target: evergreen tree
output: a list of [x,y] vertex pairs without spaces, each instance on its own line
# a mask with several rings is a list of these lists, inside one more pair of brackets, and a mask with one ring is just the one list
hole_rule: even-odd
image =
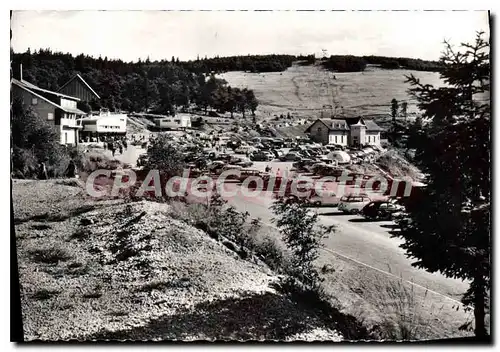
[[391,101],[391,108],[392,124],[390,134],[392,143],[396,143],[398,131],[398,128],[396,118],[398,114],[399,104],[398,106],[398,102],[394,97]]
[[411,86],[410,93],[416,98],[420,109],[424,111],[424,117],[430,121],[423,126],[422,141],[418,147],[415,159],[416,163],[427,176],[426,185],[416,207],[410,210],[405,218],[397,222],[401,231],[394,234],[406,241],[400,246],[406,250],[408,256],[417,260],[412,265],[434,272],[440,272],[447,276],[471,281],[470,287],[463,298],[463,304],[474,306],[475,334],[481,338],[487,335],[485,317],[490,287],[491,264],[490,260],[491,246],[491,208],[490,204],[491,190],[490,132],[491,126],[489,101],[481,101],[482,96],[489,97],[490,81],[489,44],[483,38],[482,33],[478,33],[474,44],[462,44],[463,51],[455,51],[448,43],[440,62],[442,69],[440,74],[447,86],[439,88],[423,84],[411,74],[407,79]]
[[406,122],[407,119],[407,112],[408,104],[405,100],[405,102],[402,102],[401,107],[401,114],[404,118]]
[[394,97],[391,101],[391,112],[392,120],[395,121],[397,116],[398,116],[398,112],[399,106],[398,102]]
[[248,108],[252,113],[252,114],[255,118],[255,112],[257,108],[258,104],[258,102],[253,91],[248,89],[245,91],[246,97],[246,101]]

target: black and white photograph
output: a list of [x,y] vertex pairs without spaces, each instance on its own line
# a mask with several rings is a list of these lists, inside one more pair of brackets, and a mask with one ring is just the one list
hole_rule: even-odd
[[10,15],[10,60],[11,332],[18,327],[16,342],[114,341],[155,342],[313,342],[333,343],[492,342],[492,223],[491,204],[492,154],[490,30],[494,15],[486,9],[461,11],[253,10],[244,11],[54,10],[11,10]]

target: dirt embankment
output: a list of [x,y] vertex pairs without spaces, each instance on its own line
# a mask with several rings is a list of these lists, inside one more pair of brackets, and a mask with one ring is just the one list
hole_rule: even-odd
[[368,163],[358,164],[354,164],[347,166],[347,169],[357,173],[380,176],[384,177],[386,173],[395,178],[403,178],[408,177],[414,181],[420,181],[422,177],[420,170],[406,159],[401,153],[395,150],[389,150],[378,157],[373,164]]
[[278,278],[267,268],[244,260],[205,233],[169,216],[168,205],[144,201],[127,204],[120,200],[97,201],[86,196],[78,182],[73,180],[25,181],[14,180],[13,195],[25,340],[108,339],[129,340],[221,340],[239,339],[248,340],[341,340],[340,334],[333,330],[314,312],[300,306],[275,291],[271,286]]

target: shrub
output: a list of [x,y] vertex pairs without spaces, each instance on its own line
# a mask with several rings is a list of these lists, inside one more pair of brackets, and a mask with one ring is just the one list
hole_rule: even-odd
[[288,268],[289,262],[288,258],[285,254],[284,248],[281,247],[276,239],[269,236],[264,236],[261,240],[257,240],[252,243],[252,249],[257,256],[263,261],[273,270],[277,272],[284,273],[289,272]]
[[14,99],[12,104],[11,115],[12,161],[12,166],[15,177],[32,178],[37,176],[38,166],[43,161],[46,165],[48,177],[61,177],[65,175],[68,166],[71,159],[74,159],[77,165],[81,167],[82,153],[74,147],[64,146],[59,143],[59,137],[55,127],[34,113],[30,108],[26,108],[20,99]]
[[46,300],[51,298],[56,295],[57,295],[61,292],[60,290],[50,289],[40,289],[33,294],[33,298],[37,300]]
[[289,277],[287,279],[290,285],[302,287],[306,291],[316,291],[320,290],[321,277],[319,273],[313,264],[319,255],[319,249],[322,245],[320,240],[335,229],[333,226],[327,227],[317,225],[317,214],[310,214],[307,208],[299,203],[288,203],[283,199],[279,199],[273,204],[272,209],[276,217],[273,220],[279,228],[285,243],[292,253],[291,260],[287,273]]
[[169,176],[181,175],[184,167],[184,155],[174,146],[166,135],[160,135],[151,141],[150,142],[151,144],[147,151],[147,157],[145,163],[145,169],[154,169],[159,170]]
[[56,264],[60,261],[66,261],[72,258],[71,254],[65,249],[58,246],[53,246],[51,247],[35,249],[30,252],[34,260],[38,262],[49,264]]

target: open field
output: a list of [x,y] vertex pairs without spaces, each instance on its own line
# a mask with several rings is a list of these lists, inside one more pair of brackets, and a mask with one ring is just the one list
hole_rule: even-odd
[[263,118],[269,118],[276,114],[285,114],[289,112],[294,116],[307,117],[314,117],[319,115],[319,111],[323,109],[328,110],[324,105],[343,106],[345,115],[361,115],[390,114],[390,102],[394,97],[399,101],[408,101],[408,113],[416,112],[415,102],[406,94],[410,84],[405,83],[405,75],[413,74],[427,84],[442,85],[438,73],[406,70],[386,70],[368,66],[364,72],[346,73],[335,73],[327,71],[318,66],[303,66],[295,65],[283,72],[261,73],[229,72],[219,76],[224,79],[232,86],[253,89],[259,102],[257,113]]

